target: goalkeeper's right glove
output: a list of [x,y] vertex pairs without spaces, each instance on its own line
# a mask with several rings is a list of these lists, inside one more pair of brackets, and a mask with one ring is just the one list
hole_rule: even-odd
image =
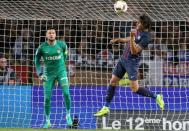
[[42,73],[40,73],[39,76],[40,80],[45,81],[47,80],[47,76]]

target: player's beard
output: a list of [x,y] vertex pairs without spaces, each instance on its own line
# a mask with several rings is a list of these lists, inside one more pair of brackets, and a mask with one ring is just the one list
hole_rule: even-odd
[[49,39],[48,40],[50,43],[54,43],[55,41],[55,39]]

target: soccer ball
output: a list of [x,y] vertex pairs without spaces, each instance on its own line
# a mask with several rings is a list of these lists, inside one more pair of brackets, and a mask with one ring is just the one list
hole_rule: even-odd
[[116,13],[120,14],[121,13],[125,13],[127,11],[128,7],[126,2],[122,0],[120,0],[116,1],[116,3],[114,5],[114,9]]

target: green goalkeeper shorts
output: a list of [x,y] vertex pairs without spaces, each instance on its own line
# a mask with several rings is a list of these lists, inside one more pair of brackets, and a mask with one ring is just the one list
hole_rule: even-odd
[[62,71],[57,74],[47,75],[47,80],[43,82],[43,87],[44,85],[45,90],[50,91],[51,91],[54,85],[56,80],[58,81],[59,85],[59,86],[64,87],[65,86],[69,86],[68,78],[67,75],[67,71]]

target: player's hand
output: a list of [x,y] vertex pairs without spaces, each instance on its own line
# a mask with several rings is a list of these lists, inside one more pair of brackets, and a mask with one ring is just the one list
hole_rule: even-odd
[[40,80],[45,81],[47,80],[47,76],[43,74],[42,74],[40,75],[39,76]]
[[110,39],[110,44],[112,44],[116,42],[118,40],[116,39],[112,39],[111,41]]

